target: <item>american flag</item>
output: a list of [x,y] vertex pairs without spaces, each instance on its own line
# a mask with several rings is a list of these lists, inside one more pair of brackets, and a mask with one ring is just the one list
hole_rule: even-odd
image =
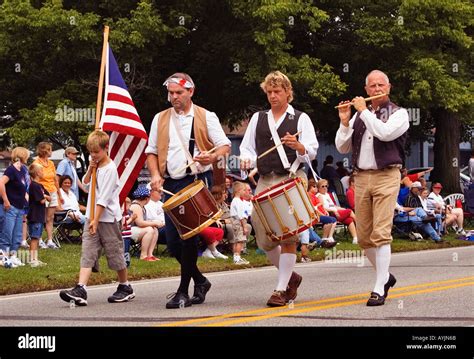
[[145,163],[146,157],[144,151],[147,144],[148,137],[121,74],[109,44],[107,44],[107,55],[105,76],[106,80],[104,105],[100,124],[103,131],[111,131],[109,149],[109,156],[117,166],[121,189],[120,196],[120,203],[122,204],[127,196]]

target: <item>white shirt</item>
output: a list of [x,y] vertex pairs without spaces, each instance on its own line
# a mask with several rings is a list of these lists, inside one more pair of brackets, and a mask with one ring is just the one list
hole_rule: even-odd
[[[367,109],[361,112],[360,118],[364,123],[367,129],[364,133],[362,139],[359,157],[354,165],[363,170],[373,169],[377,169],[374,150],[373,138],[375,137],[381,141],[386,142],[392,141],[404,134],[409,129],[409,118],[406,109],[401,108],[389,115],[388,120],[384,122],[378,119],[375,114]],[[352,149],[352,135],[354,131],[353,126],[357,115],[357,111],[349,122],[349,127],[346,127],[341,124],[337,132],[335,142],[337,150],[341,153],[349,153]]]
[[61,187],[60,190],[64,203],[60,206],[65,210],[81,211],[80,210],[80,209],[78,201],[76,195],[71,189],[67,194]]
[[231,203],[230,212],[230,216],[240,220],[242,219],[246,219],[252,214],[250,213],[249,212],[248,205],[248,201],[243,200],[238,197],[234,197]]
[[[298,142],[302,143],[310,160],[314,160],[316,158],[317,150],[319,146],[313,125],[310,118],[306,113],[302,113],[299,118],[297,126],[298,132],[301,132]],[[256,130],[258,122],[258,118],[259,112],[253,114],[246,131],[240,146],[240,159],[250,159],[251,163],[251,167],[255,167],[257,158],[256,145]],[[294,108],[289,104],[285,113],[276,121],[275,126],[277,130],[286,117],[287,113],[294,116],[295,112]],[[272,111],[270,109],[267,113],[269,119],[275,121]],[[299,155],[296,150],[297,157],[302,162],[304,162],[305,155]]]
[[445,209],[446,205],[446,204],[442,196],[440,195],[438,195],[433,192],[431,192],[428,197],[428,208],[433,209],[435,209],[435,205],[436,203],[440,205],[441,205],[442,209]]
[[322,201],[323,205],[323,207],[327,210],[331,209],[335,209],[336,206],[329,194],[327,192],[326,194],[318,193],[316,196]]
[[164,224],[165,222],[164,212],[162,208],[163,204],[163,202],[159,201],[154,201],[150,199],[150,201],[145,205],[146,215],[146,220],[155,221],[159,222]]
[[[170,176],[174,179],[180,179],[186,176],[186,169],[178,171],[187,164],[187,160],[185,154],[179,141],[177,132],[170,118],[169,135],[170,139],[167,158],[167,170]],[[217,147],[225,145],[231,146],[231,142],[226,136],[215,113],[206,110],[206,117],[207,131],[210,141]],[[177,116],[181,126],[186,148],[188,149],[194,115],[194,103],[188,114],[182,115],[177,114],[173,107],[171,110],[171,116]],[[159,118],[159,114],[156,114],[152,122],[148,143],[144,153],[148,154],[151,153],[159,156],[157,144],[157,135]],[[205,172],[213,168],[211,164],[207,166],[197,166],[199,172]],[[194,157],[199,154],[199,150],[195,142],[194,153],[190,154]]]
[[429,205],[429,202],[428,198],[424,199],[420,196],[418,196],[421,202],[423,210],[428,214],[433,215],[434,213],[432,206]]
[[[92,204],[91,195],[91,191],[89,191],[87,205],[86,218],[90,219],[90,211],[91,205],[100,205],[104,207],[101,217],[99,218],[99,222],[106,222],[110,223],[121,221],[122,215],[119,202],[120,186],[117,168],[114,162],[110,161],[108,164],[102,167],[98,167],[96,172],[97,178],[95,196],[96,202]],[[85,186],[90,187],[90,183]]]

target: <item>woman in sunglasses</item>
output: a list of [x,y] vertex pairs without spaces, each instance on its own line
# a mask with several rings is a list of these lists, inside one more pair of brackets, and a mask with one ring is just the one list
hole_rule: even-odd
[[321,179],[317,184],[318,192],[317,196],[323,204],[324,208],[336,218],[340,222],[346,225],[353,239],[353,244],[357,244],[357,237],[355,223],[356,218],[354,213],[352,210],[344,208],[337,206],[333,199],[328,192],[328,181],[325,179]]

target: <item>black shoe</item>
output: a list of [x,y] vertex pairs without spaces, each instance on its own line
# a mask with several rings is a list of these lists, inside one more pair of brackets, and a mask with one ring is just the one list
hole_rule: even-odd
[[108,298],[108,302],[111,303],[115,303],[126,302],[134,298],[135,294],[131,286],[132,285],[125,285],[119,284],[117,288],[117,290],[113,295]]
[[211,287],[211,283],[209,282],[207,278],[206,278],[205,282],[201,284],[196,285],[195,284],[193,297],[191,299],[192,304],[202,304],[205,300],[206,295],[208,291],[209,291]]
[[188,307],[192,305],[192,303],[188,295],[180,292],[176,292],[166,297],[168,298],[172,298],[166,304],[166,308],[169,309],[174,309],[184,307]]
[[76,285],[73,289],[69,290],[64,290],[60,291],[60,298],[66,302],[69,302],[74,301],[75,305],[80,306],[87,306],[87,293],[83,286]]
[[389,274],[389,278],[388,280],[384,286],[384,296],[385,300],[387,298],[389,289],[395,285],[396,283],[396,279],[390,272]]
[[379,306],[384,305],[385,299],[385,297],[380,295],[379,294],[375,292],[371,292],[371,295],[368,301],[367,302],[367,306]]
[[328,248],[326,249],[332,248],[337,245],[337,242],[335,241],[322,240],[321,244],[320,242],[320,247],[323,248]]

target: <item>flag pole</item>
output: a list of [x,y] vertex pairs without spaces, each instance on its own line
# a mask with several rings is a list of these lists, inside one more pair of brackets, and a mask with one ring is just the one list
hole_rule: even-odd
[[[100,70],[98,88],[98,92],[96,106],[96,113],[95,130],[100,130],[100,124],[102,101],[103,93],[103,89],[105,70],[107,52],[107,48],[109,33],[109,27],[104,25],[103,42],[103,46],[102,53]],[[96,177],[96,168],[93,168],[91,176],[91,201],[90,216],[89,220],[92,221],[95,216],[95,199]]]

